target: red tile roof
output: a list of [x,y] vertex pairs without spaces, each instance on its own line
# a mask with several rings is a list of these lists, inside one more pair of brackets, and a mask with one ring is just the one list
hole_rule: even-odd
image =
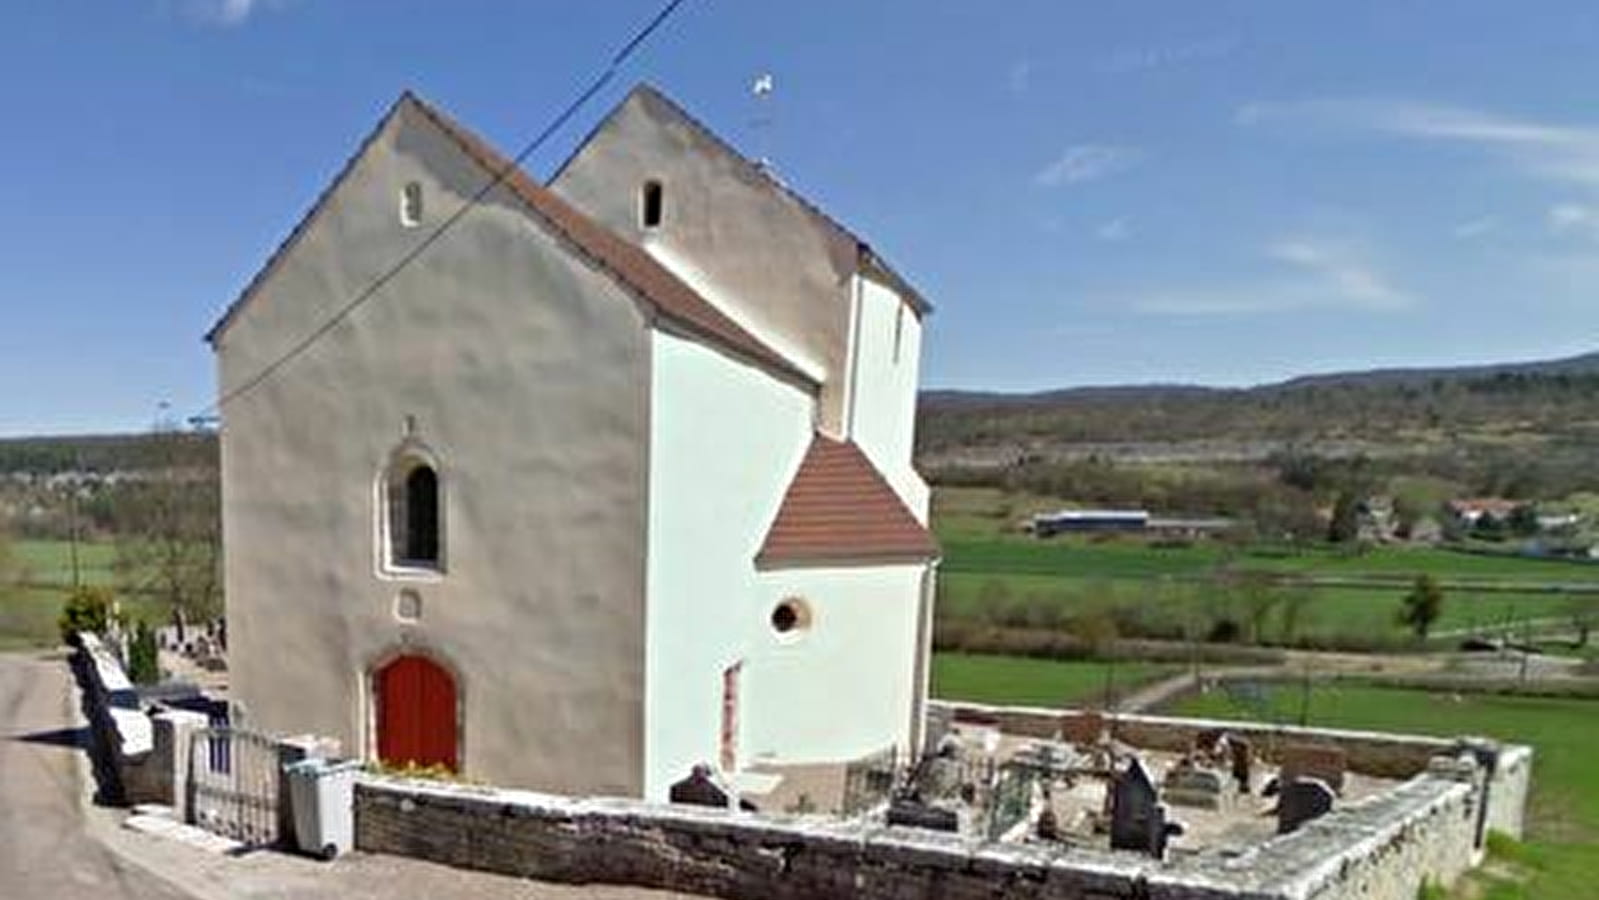
[[[764,366],[813,386],[816,380],[738,324],[640,248],[593,221],[540,184],[477,135],[407,91],[396,104],[395,110],[412,108],[435,125],[470,158],[490,174],[504,173],[503,184],[553,233],[668,320],[697,337],[707,339]],[[213,342],[327,200],[333,189],[332,185],[207,336]]]
[[854,443],[838,441],[816,434],[785,496],[755,561],[762,567],[801,562],[923,560],[938,557],[940,548],[926,527],[920,523],[860,449]]

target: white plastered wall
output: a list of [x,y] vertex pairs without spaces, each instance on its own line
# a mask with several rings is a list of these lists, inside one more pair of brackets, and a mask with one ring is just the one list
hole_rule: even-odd
[[[826,568],[794,568],[765,571],[759,576],[757,605],[762,612],[751,640],[751,664],[747,665],[743,697],[750,712],[740,736],[744,764],[791,764],[850,760],[894,746],[907,750],[918,688],[917,649],[924,563]],[[769,624],[770,610],[787,598],[799,598],[808,608],[808,626],[779,635]]]
[[757,574],[752,563],[812,436],[813,399],[807,392],[695,342],[659,330],[653,334],[645,686],[645,797],[659,799],[697,763],[717,763],[720,744],[722,671],[747,658],[751,635],[767,614],[756,606]]
[[872,279],[857,275],[854,280],[855,318],[852,327],[854,351],[848,402],[850,435],[920,521],[927,522],[929,490],[912,466],[916,402],[921,344],[921,321],[915,313],[894,291]]

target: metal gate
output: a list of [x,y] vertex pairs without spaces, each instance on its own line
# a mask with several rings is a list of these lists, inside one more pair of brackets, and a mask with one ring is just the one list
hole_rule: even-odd
[[229,726],[212,726],[194,732],[191,748],[189,779],[189,807],[194,824],[249,846],[275,845],[279,838],[280,759],[276,741],[269,736]]

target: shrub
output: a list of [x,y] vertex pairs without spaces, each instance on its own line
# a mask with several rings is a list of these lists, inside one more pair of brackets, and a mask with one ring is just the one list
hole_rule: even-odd
[[135,626],[128,650],[128,677],[136,684],[152,684],[160,681],[159,657],[155,632],[142,618]]
[[58,623],[63,643],[74,645],[78,632],[104,633],[109,625],[112,601],[112,594],[103,587],[81,586],[73,589],[67,599]]

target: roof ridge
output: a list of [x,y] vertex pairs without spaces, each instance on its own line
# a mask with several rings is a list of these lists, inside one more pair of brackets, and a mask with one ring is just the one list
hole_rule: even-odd
[[720,134],[650,82],[640,80],[630,91],[627,97],[607,114],[557,171],[556,179],[594,136],[635,96],[643,96],[658,102],[764,182],[792,200],[843,238],[853,244],[860,259],[883,274],[894,286],[905,294],[905,298],[919,314],[931,311],[932,306],[913,285],[890,266],[862,237],[800,192],[772,174],[769,168],[750,158]]
[[728,348],[814,385],[818,380],[726,314],[651,255],[595,221],[528,174],[515,160],[504,156],[487,141],[433,105],[413,95],[409,101],[484,169],[501,176],[501,182],[520,198],[554,232],[584,254],[595,265],[673,322],[714,340]]
[[205,337],[213,343],[295,245],[390,122],[406,108],[411,108],[433,125],[465,155],[510,190],[549,232],[673,325],[762,366],[815,387],[817,379],[728,316],[643,250],[597,223],[532,178],[515,160],[505,156],[487,141],[408,88],[402,92],[287,237],[281,243]]

